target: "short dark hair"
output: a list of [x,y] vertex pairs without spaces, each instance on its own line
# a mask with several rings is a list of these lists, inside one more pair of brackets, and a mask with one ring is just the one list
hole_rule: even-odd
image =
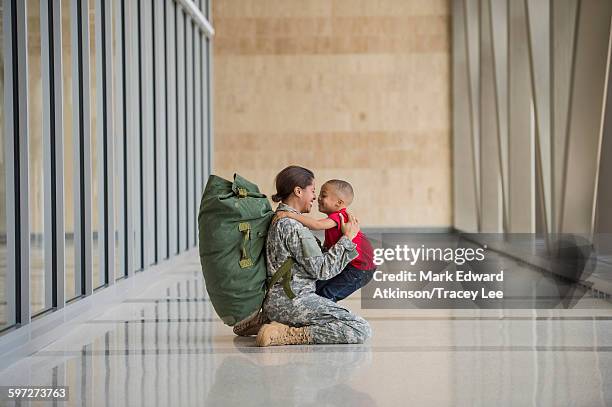
[[324,183],[331,186],[340,194],[342,198],[344,198],[346,204],[349,205],[353,200],[354,196],[354,192],[351,184],[343,180],[333,179]]
[[298,166],[288,166],[278,173],[275,179],[276,193],[271,197],[274,202],[279,202],[285,199],[291,195],[295,187],[305,188],[309,185],[311,185],[314,179],[314,174],[311,170]]

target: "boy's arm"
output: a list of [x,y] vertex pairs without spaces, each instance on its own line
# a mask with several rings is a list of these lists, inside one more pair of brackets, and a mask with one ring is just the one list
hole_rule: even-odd
[[316,220],[304,215],[292,213],[284,210],[283,215],[291,218],[296,220],[311,230],[324,230],[333,228],[337,227],[336,222],[328,218]]

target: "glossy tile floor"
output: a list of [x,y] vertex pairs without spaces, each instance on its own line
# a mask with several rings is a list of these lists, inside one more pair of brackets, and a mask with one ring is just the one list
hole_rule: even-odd
[[294,406],[566,406],[612,406],[612,305],[599,299],[583,299],[575,310],[360,310],[359,295],[348,298],[344,303],[368,319],[375,335],[367,345],[327,345],[254,348],[254,338],[238,338],[218,320],[205,294],[196,251],[192,251],[176,261],[160,280],[140,293],[66,333],[65,337],[0,372],[0,385],[69,385],[70,401],[56,405],[89,406]]

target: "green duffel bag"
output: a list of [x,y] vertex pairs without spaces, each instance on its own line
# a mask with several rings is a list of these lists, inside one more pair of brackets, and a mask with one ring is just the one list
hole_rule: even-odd
[[[266,270],[265,247],[267,231],[274,213],[266,196],[260,192],[257,186],[235,173],[233,183],[215,175],[209,177],[201,201],[198,216],[199,240],[199,254],[206,288],[214,309],[224,323],[231,326],[254,314],[261,308],[266,292]],[[285,263],[268,283],[271,286],[282,278],[285,291],[289,297],[294,297],[289,287],[291,262]]]

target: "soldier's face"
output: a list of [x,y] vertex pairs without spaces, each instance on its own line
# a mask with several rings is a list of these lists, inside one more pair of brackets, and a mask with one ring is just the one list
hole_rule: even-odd
[[301,208],[301,213],[308,213],[311,211],[313,204],[316,199],[315,183],[313,179],[313,183],[305,188],[301,188],[297,189],[296,194],[298,196]]

